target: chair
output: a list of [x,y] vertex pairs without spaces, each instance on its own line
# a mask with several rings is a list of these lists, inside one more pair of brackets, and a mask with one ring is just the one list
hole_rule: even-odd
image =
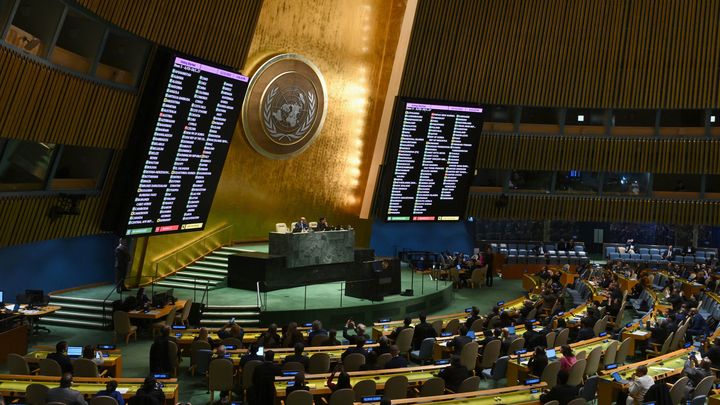
[[345,370],[349,372],[352,371],[358,371],[360,366],[364,364],[366,359],[364,355],[360,353],[353,353],[346,356],[342,362]]
[[548,389],[550,389],[557,385],[557,376],[561,368],[560,361],[551,361],[545,368],[542,373],[540,377],[542,381],[546,382]]
[[349,388],[341,389],[336,391],[330,396],[329,405],[344,405],[353,404],[355,400],[355,395],[354,390]]
[[583,381],[583,376],[587,365],[587,361],[583,359],[580,359],[570,368],[569,373],[568,385],[575,386],[581,385]]
[[474,269],[471,274],[470,281],[469,279],[469,284],[471,288],[480,288],[485,282],[487,270],[487,266],[482,266],[484,267]]
[[484,328],[484,320],[481,318],[474,320],[471,325],[470,330],[477,333],[478,332],[482,332]]
[[460,277],[459,272],[456,268],[451,268],[449,272],[450,278],[453,284],[453,288],[458,289],[461,287],[461,281]]
[[583,351],[581,351],[576,354],[576,359],[580,360],[581,359],[585,360],[587,357],[587,352]]
[[477,391],[479,389],[480,377],[478,376],[472,376],[465,379],[460,385],[458,389],[458,393],[469,392]]
[[588,378],[583,386],[580,390],[580,395],[585,401],[589,402],[594,400],[597,394],[598,384],[600,377],[595,375]]
[[715,375],[711,375],[704,378],[699,382],[692,392],[693,398],[700,396],[707,396],[712,388],[715,379]]
[[305,372],[305,368],[303,364],[299,362],[287,362],[283,364],[282,369],[284,371],[294,371]]
[[555,340],[554,345],[553,347],[557,347],[561,346],[566,345],[568,344],[569,334],[569,329],[565,328],[558,333]]
[[327,373],[330,367],[330,358],[329,354],[325,353],[315,353],[309,358],[308,369],[308,373],[312,374],[316,374]]
[[166,316],[165,320],[159,322],[153,323],[153,329],[152,334],[155,338],[156,333],[166,326],[172,326],[176,316],[177,308],[174,306]]
[[437,377],[433,377],[423,383],[420,389],[420,397],[424,397],[440,395],[444,394],[445,388],[445,381],[441,378]]
[[699,396],[697,396],[693,398],[690,402],[690,405],[705,405],[707,400],[707,396],[703,395]]
[[286,224],[284,223],[276,223],[275,226],[275,232],[280,233],[288,233],[288,228]]
[[408,384],[408,380],[406,376],[402,375],[395,375],[387,380],[384,387],[384,398],[393,399],[402,399],[407,397]]
[[427,362],[432,362],[433,358],[433,350],[435,342],[435,338],[431,337],[424,339],[421,343],[420,349],[416,351],[411,351],[410,354],[411,359],[423,365]]
[[449,332],[454,335],[457,334],[460,327],[460,323],[459,319],[456,318],[449,321],[445,328],[445,332]]
[[389,353],[385,353],[381,355],[377,359],[376,363],[378,367],[383,368],[384,368],[386,363],[390,361],[392,359],[392,355]]
[[494,385],[497,386],[500,380],[506,377],[508,364],[510,357],[508,356],[504,356],[499,358],[491,369],[486,369],[482,370],[482,377],[486,379],[491,379],[494,381]]
[[615,363],[621,365],[625,363],[630,350],[631,338],[627,338],[622,341],[618,350],[615,357]]
[[[478,355],[479,344],[475,342],[471,342],[463,345],[460,355],[460,363],[472,372],[475,368]],[[490,346],[494,343],[498,344],[492,346],[496,349],[488,351],[488,348],[486,347],[484,351],[490,357],[494,356],[493,364],[499,355],[500,345],[500,340],[495,340],[486,345]],[[491,366],[487,367],[480,367],[483,368],[490,368]],[[483,360],[483,364],[485,364],[484,359]]]
[[26,390],[26,394],[25,401],[30,405],[41,405],[46,403],[46,399],[49,389],[46,385],[34,383],[27,386]]
[[588,402],[583,398],[582,397],[571,400],[566,404],[568,405],[584,405]]
[[251,360],[246,363],[243,367],[241,376],[242,380],[242,389],[245,391],[252,387],[252,383],[254,371],[256,367],[263,362],[259,360]]
[[76,377],[84,377],[99,378],[101,375],[99,371],[96,363],[91,360],[83,358],[78,358],[73,361],[73,375]]
[[62,372],[61,368],[58,362],[54,360],[48,358],[39,360],[39,375],[50,376],[61,376]]
[[222,339],[221,343],[226,346],[231,345],[232,345],[239,349],[243,347],[243,343],[242,340],[235,337],[228,337],[223,339]]
[[312,339],[310,345],[313,346],[323,346],[324,342],[328,339],[328,335],[318,334],[320,335],[315,335]]
[[605,350],[603,358],[603,367],[615,363],[617,353],[620,343],[614,340]]
[[411,349],[414,333],[414,328],[408,328],[402,330],[398,335],[397,340],[396,338],[395,344],[398,348],[400,354],[404,354],[407,357],[409,357]]
[[675,334],[674,332],[671,332],[665,340],[662,345],[659,351],[651,350],[647,350],[646,352],[648,360],[649,359],[653,357],[655,357],[668,353],[671,343]]
[[117,342],[117,335],[125,336],[126,346],[129,342],[130,336],[134,335],[137,341],[137,334],[138,326],[131,325],[129,315],[126,311],[116,311],[113,313],[114,333],[114,342]]
[[313,395],[309,391],[301,390],[296,390],[291,393],[287,398],[284,405],[313,405]]
[[546,334],[546,346],[547,348],[551,348],[555,347],[556,333],[557,332],[552,331]]
[[[197,363],[197,359],[199,355],[199,351],[202,350],[212,351],[211,345],[207,342],[198,340],[192,343],[190,349],[191,359],[190,366],[191,374],[194,375],[194,370]],[[203,357],[205,354],[203,351]]]
[[209,370],[209,366],[212,359],[212,350],[206,349],[201,349],[194,352],[195,364],[192,366],[191,373],[194,377],[195,373],[201,375],[206,375]]
[[189,316],[193,301],[192,299],[188,299],[185,304],[185,305],[180,313],[176,314],[174,321],[175,324],[181,324],[187,326],[189,325],[188,318],[189,320]]
[[317,222],[313,221],[311,222],[309,222],[308,225],[310,229],[314,229],[317,228],[318,224]]
[[431,323],[431,325],[435,331],[437,336],[440,336],[442,332],[443,323],[442,320],[436,320]]
[[14,353],[7,354],[7,360],[8,370],[9,374],[18,375],[30,375],[31,373],[29,366],[25,358],[19,355]]
[[370,379],[366,380],[360,380],[353,386],[353,390],[355,395],[355,401],[360,401],[363,397],[375,395],[376,391],[376,384],[374,380]]
[[508,346],[508,350],[506,354],[509,355],[515,354],[515,352],[524,348],[525,344],[525,339],[521,337],[517,338],[511,342]]
[[214,392],[219,391],[221,392],[228,391],[229,395],[229,399],[232,403],[232,392],[234,381],[234,369],[233,362],[228,359],[222,358],[211,360],[209,367],[208,376],[208,388],[210,392],[210,402],[214,402]]
[[597,373],[600,363],[602,355],[602,348],[598,346],[593,349],[588,356],[586,360],[586,367],[584,373],[586,377],[593,375]]
[[606,322],[603,321],[604,318],[598,321],[597,321],[593,327],[593,331],[596,338],[597,337],[599,336],[601,332],[605,331],[606,327]]
[[685,389],[689,380],[688,376],[684,376],[677,380],[672,386],[669,391],[670,399],[671,397],[672,404],[680,404],[685,393]]
[[543,405],[559,405],[559,401],[555,400],[547,402]]
[[89,405],[118,405],[118,403],[114,398],[107,396],[97,396],[93,398],[89,401]]
[[170,341],[168,344],[168,357],[172,371],[172,377],[177,377],[178,373],[179,364],[180,358],[178,354],[178,345],[174,342]]

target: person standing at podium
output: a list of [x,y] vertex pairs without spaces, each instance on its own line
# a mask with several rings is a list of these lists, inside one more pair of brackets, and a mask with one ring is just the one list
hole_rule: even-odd
[[300,217],[299,221],[296,223],[294,227],[292,232],[294,233],[307,232],[309,229],[309,225],[305,217]]

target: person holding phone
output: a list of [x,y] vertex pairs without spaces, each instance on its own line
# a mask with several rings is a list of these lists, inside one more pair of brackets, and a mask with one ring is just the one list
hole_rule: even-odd
[[[329,377],[326,383],[327,387],[331,389],[332,393],[340,389],[348,388],[352,388],[349,375],[345,371],[343,366],[341,363],[337,363],[335,367]],[[339,372],[337,383],[334,382],[335,377]]]
[[652,377],[647,374],[649,369],[644,365],[640,365],[637,369],[633,376],[629,378],[628,395],[626,402],[627,405],[633,405],[636,403],[643,403],[644,396],[654,383]]
[[685,388],[685,398],[691,399],[694,397],[693,392],[695,388],[704,378],[713,375],[711,367],[712,363],[708,358],[700,359],[698,352],[691,352],[687,360],[684,365],[683,371],[683,375],[687,376],[689,379],[688,383]]

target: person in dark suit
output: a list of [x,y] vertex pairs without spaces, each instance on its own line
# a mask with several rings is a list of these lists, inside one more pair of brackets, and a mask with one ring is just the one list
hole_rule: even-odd
[[706,357],[709,358],[712,364],[713,368],[720,368],[720,337],[716,337],[712,345],[706,354]]
[[296,343],[294,347],[294,354],[286,356],[283,361],[283,364],[290,362],[296,362],[301,363],[306,370],[308,369],[309,361],[309,357],[303,354],[304,350],[304,345],[301,343]]
[[130,290],[125,286],[124,281],[128,267],[131,261],[131,257],[127,241],[123,238],[119,238],[118,245],[115,249],[115,281],[116,291],[119,293]]
[[493,331],[490,329],[485,329],[483,332],[484,338],[483,340],[479,342],[479,347],[483,347],[489,343],[490,341],[498,339],[493,335]]
[[488,246],[485,251],[483,255],[483,262],[487,265],[486,278],[486,286],[493,286],[493,255],[492,250],[490,246]]
[[523,337],[525,340],[525,348],[530,350],[535,348],[539,339],[543,335],[534,330],[534,326],[532,322],[528,321],[524,323],[525,331]]
[[326,340],[322,343],[322,346],[336,346],[341,344],[341,343],[337,338],[337,331],[334,329],[330,329],[328,332],[328,336]]
[[530,371],[530,373],[536,376],[541,376],[545,368],[548,364],[548,359],[545,351],[542,346],[535,347],[535,351],[528,363],[528,367]]
[[415,330],[413,336],[413,350],[419,350],[422,342],[426,338],[433,337],[437,337],[437,334],[435,330],[432,325],[426,322],[426,314],[420,314],[419,317],[420,322],[415,326]]
[[319,335],[323,336],[327,336],[328,335],[328,331],[322,328],[322,324],[320,320],[316,320],[312,322],[312,324],[311,329],[308,335],[307,344],[309,346],[310,346],[314,337]]
[[452,391],[457,392],[460,385],[465,379],[471,376],[470,371],[466,367],[461,364],[460,357],[456,355],[452,356],[452,357],[450,366],[441,370],[438,375],[438,377],[442,378],[445,382],[446,387]]
[[301,217],[298,222],[297,221],[292,231],[294,233],[306,232],[309,230],[309,226],[307,221],[305,217]]
[[150,371],[153,373],[169,373],[173,371],[171,360],[169,354],[170,338],[169,340],[170,330],[170,326],[166,326],[161,329],[161,334],[153,343],[150,348],[149,358],[150,366]]
[[408,361],[406,358],[399,355],[399,349],[396,345],[392,345],[390,349],[390,354],[391,352],[392,358],[385,365],[385,369],[403,368],[408,367]]
[[460,354],[463,347],[468,343],[472,342],[471,338],[467,336],[468,330],[465,325],[461,325],[458,335],[454,337],[451,341],[447,343],[447,348],[453,348],[455,354]]
[[341,356],[341,360],[343,360],[349,355],[355,353],[359,353],[363,355],[363,356],[367,356],[367,351],[364,347],[365,341],[364,339],[358,339],[357,341],[356,339],[355,347],[350,347],[348,348],[343,352]]
[[397,338],[402,330],[407,329],[412,329],[411,322],[412,324],[412,318],[408,317],[406,317],[403,322],[403,325],[395,329],[388,337],[390,340],[394,342]]
[[256,360],[263,361],[264,357],[257,354],[258,348],[258,344],[252,343],[248,349],[248,353],[241,356],[240,361],[240,368],[243,368],[248,361]]
[[473,305],[470,316],[466,319],[465,323],[466,329],[471,330],[472,325],[476,320],[480,319],[479,313],[480,311],[478,307],[474,306]]
[[286,387],[286,396],[289,396],[293,392],[299,390],[309,391],[310,390],[309,386],[305,382],[305,376],[303,372],[298,372],[294,377],[294,385]]
[[63,373],[60,380],[60,387],[50,389],[47,394],[46,401],[49,402],[60,402],[69,405],[88,405],[82,394],[79,391],[71,389],[73,378],[70,373]]
[[559,242],[557,243],[556,248],[557,251],[567,251],[567,244],[564,238],[561,238]]
[[316,226],[315,231],[324,231],[329,229],[330,227],[328,224],[327,219],[324,217],[320,217]]
[[581,322],[581,327],[576,338],[576,341],[580,341],[590,339],[595,337],[595,334],[593,328],[594,323],[592,319],[588,317],[584,317]]
[[665,251],[663,251],[662,256],[662,258],[666,260],[671,261],[674,259],[674,250],[672,245],[669,245]]
[[258,339],[258,345],[263,347],[267,349],[270,348],[277,348],[281,346],[282,341],[279,334],[277,332],[278,327],[274,323],[269,326],[267,331],[263,332],[261,336]]
[[569,402],[578,397],[578,388],[568,385],[569,373],[562,369],[557,376],[557,385],[547,392],[547,390],[539,397],[542,404],[552,401],[558,401],[560,405],[567,405]]
[[703,316],[699,314],[696,308],[691,309],[689,314],[691,318],[690,323],[686,336],[686,340],[690,341],[694,336],[698,336],[707,333],[707,323],[703,317]]
[[131,398],[128,402],[129,405],[142,404],[163,405],[165,402],[165,395],[161,388],[159,387],[157,382],[154,377],[146,377],[142,387],[137,391],[135,396]]
[[60,366],[63,374],[68,373],[73,374],[73,367],[72,363],[70,359],[66,354],[68,345],[66,341],[61,341],[56,344],[56,352],[48,354],[47,358],[56,361]]
[[[370,336],[366,335],[366,326],[361,323],[356,324],[351,318],[346,323],[343,328],[343,337],[348,340],[349,344],[356,344],[360,340],[364,341],[370,340]],[[348,334],[349,329],[355,330],[353,335]]]

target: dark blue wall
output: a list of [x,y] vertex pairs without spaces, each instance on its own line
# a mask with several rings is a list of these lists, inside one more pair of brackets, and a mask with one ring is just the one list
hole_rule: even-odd
[[118,238],[112,235],[96,235],[75,238],[44,241],[0,249],[0,288],[5,294],[5,301],[14,302],[16,294],[23,293],[25,289],[42,289],[47,292],[100,282],[112,282],[114,278],[114,249]]
[[473,253],[473,239],[474,225],[469,225],[465,222],[452,222],[438,223],[434,222],[420,223],[387,223],[376,219],[373,224],[370,244],[377,256],[392,256],[403,250],[414,250],[438,252],[444,251]]

